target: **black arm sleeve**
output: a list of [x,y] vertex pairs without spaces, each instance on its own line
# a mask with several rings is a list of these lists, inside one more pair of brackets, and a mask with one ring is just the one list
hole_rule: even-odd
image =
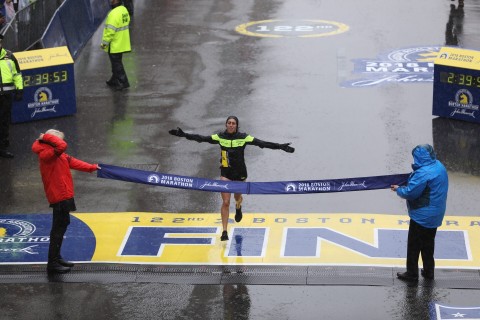
[[217,144],[218,142],[214,140],[213,140],[211,136],[201,136],[203,135],[185,133],[185,138],[188,140],[192,140],[200,143],[203,142],[207,142],[211,144]]
[[251,144],[257,146],[261,148],[278,149],[280,149],[280,144],[261,140],[256,138],[255,137],[251,143]]

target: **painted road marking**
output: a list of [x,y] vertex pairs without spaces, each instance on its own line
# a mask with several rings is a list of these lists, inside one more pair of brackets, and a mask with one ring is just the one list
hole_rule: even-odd
[[275,38],[292,37],[309,38],[331,36],[343,33],[349,30],[349,26],[339,22],[323,20],[264,20],[260,21],[254,21],[239,25],[234,29],[239,33],[244,35],[256,37]]
[[[235,223],[232,218],[229,225],[229,241],[220,241],[221,221],[219,213],[147,213],[125,212],[121,213],[73,213],[62,251],[65,258],[73,261],[151,264],[185,264],[224,265],[233,264],[256,265],[334,265],[404,267],[408,229],[408,217],[400,215],[364,214],[279,214],[245,213],[241,223]],[[0,215],[0,264],[20,263],[43,263],[47,260],[51,214]],[[443,226],[438,229],[435,254],[437,267],[444,268],[480,269],[480,247],[474,245],[480,237],[480,217],[445,217]]]

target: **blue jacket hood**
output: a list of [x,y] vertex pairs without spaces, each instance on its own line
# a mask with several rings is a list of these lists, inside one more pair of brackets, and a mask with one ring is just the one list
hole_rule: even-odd
[[428,144],[423,144],[425,145],[419,145],[415,147],[412,151],[412,155],[414,159],[414,163],[412,165],[413,170],[417,170],[421,167],[433,164],[436,160],[436,155],[434,151],[432,146]]

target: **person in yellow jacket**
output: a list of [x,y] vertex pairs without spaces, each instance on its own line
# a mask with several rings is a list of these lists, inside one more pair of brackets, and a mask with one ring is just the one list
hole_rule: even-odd
[[112,10],[109,13],[106,19],[101,45],[102,49],[109,54],[112,70],[112,75],[110,79],[106,81],[107,85],[118,91],[130,87],[129,83],[122,61],[123,53],[131,51],[130,36],[129,30],[130,18],[128,11],[123,4],[121,0],[110,0]]
[[9,140],[9,128],[11,119],[12,99],[18,101],[22,100],[23,94],[23,78],[17,60],[11,52],[3,48],[1,44],[4,35],[0,35],[0,157],[5,158],[12,158],[15,156],[7,150],[10,143]]

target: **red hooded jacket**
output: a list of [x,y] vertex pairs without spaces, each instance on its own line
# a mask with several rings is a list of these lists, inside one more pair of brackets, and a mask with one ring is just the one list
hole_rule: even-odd
[[56,136],[49,134],[44,134],[42,140],[36,140],[32,146],[32,151],[38,155],[41,174],[47,199],[51,205],[74,197],[74,190],[73,181],[70,169],[73,169],[86,172],[92,172],[97,170],[97,165],[84,162],[66,154],[67,144],[64,140]]

